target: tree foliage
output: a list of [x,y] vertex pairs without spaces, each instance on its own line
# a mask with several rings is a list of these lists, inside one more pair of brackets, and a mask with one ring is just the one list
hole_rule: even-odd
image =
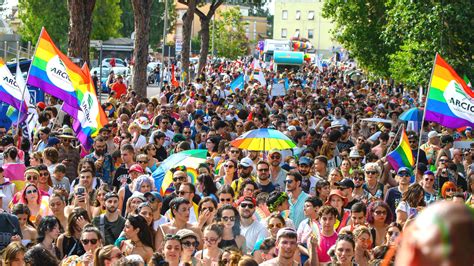
[[68,34],[69,16],[67,6],[67,1],[61,0],[19,0],[19,17],[22,22],[19,29],[23,41],[31,41],[33,45],[37,42],[41,29],[44,25],[51,37],[62,50],[66,51],[68,39]]
[[335,22],[334,38],[350,51],[351,55],[356,59],[361,67],[379,76],[392,78],[397,81],[415,85],[421,84],[426,85],[429,80],[434,58],[437,51],[444,58],[461,74],[472,73],[474,66],[473,60],[474,48],[472,44],[474,40],[474,19],[472,15],[474,11],[474,3],[469,0],[451,1],[439,0],[427,1],[395,0],[383,1],[377,0],[359,1],[327,0],[323,8],[323,15]]
[[110,38],[115,38],[120,36],[120,30],[123,25],[120,19],[122,12],[123,12],[120,6],[120,0],[96,0],[96,4],[93,15],[93,21],[92,34],[91,39],[96,40],[107,40]]
[[240,12],[239,8],[233,8],[226,11],[220,13],[220,19],[214,21],[214,33],[211,28],[211,34],[214,34],[216,37],[214,41],[214,46],[216,47],[211,48],[216,50],[219,57],[223,57],[231,59],[235,59],[240,56],[246,55],[248,51],[248,39],[245,33],[245,28],[246,22],[242,22],[242,16]]

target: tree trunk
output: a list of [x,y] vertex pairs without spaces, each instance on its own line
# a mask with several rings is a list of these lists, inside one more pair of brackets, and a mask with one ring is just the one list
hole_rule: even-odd
[[189,57],[191,48],[190,45],[192,25],[196,8],[196,0],[188,0],[187,3],[188,8],[183,19],[183,39],[181,56],[182,64],[182,72],[185,73],[183,82],[187,85],[189,78],[189,63],[190,65]]
[[70,24],[68,38],[68,55],[71,57],[75,57],[80,58],[83,62],[87,62],[90,66],[89,57],[90,37],[92,28],[92,15],[95,5],[96,0],[68,0],[68,7],[70,19]]
[[201,43],[200,54],[199,63],[198,76],[200,76],[204,70],[205,67],[207,63],[207,58],[209,53],[210,33],[210,20],[207,16],[205,17],[200,17],[201,27],[200,33],[201,39]]
[[132,5],[134,16],[135,37],[133,58],[134,58],[133,72],[132,85],[132,89],[135,90],[139,98],[147,98],[147,75],[146,71],[148,58],[150,29],[151,8],[153,0],[132,0]]
[[201,24],[201,28],[200,32],[201,38],[201,47],[200,52],[199,67],[198,76],[200,76],[205,67],[207,63],[207,58],[209,50],[210,29],[209,25],[211,20],[215,13],[218,7],[223,4],[224,0],[213,0],[211,5],[207,14],[205,14],[200,10],[197,7],[195,11],[198,16],[199,16]]

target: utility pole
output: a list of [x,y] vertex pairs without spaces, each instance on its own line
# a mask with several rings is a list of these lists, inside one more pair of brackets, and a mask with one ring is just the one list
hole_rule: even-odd
[[[160,87],[161,89],[162,85],[164,77],[164,65],[165,59],[164,61],[165,55],[165,48],[167,28],[168,10],[168,0],[164,0],[165,2],[165,12],[164,19],[163,36],[162,51],[162,55],[160,75],[161,75],[160,82]],[[156,76],[155,78],[157,78]]]

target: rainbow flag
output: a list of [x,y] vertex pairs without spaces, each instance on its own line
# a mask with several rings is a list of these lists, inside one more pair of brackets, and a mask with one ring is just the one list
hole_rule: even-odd
[[442,57],[436,54],[436,57],[431,79],[430,88],[428,95],[425,110],[425,119],[428,121],[436,122],[448,128],[459,128],[465,126],[474,126],[474,92],[470,89],[466,83]]
[[[21,112],[21,117],[20,122],[25,120],[27,116],[28,110],[27,112],[28,107],[27,103],[23,100],[22,89],[24,88],[20,88],[15,78],[10,71],[3,60],[0,58],[0,101],[7,103],[9,106],[7,114],[14,124],[16,125],[18,118],[18,114]],[[21,111],[20,110],[21,105]]]
[[76,92],[77,98],[77,103],[80,107],[79,111],[68,104],[63,104],[63,109],[68,113],[72,113],[71,116],[75,118],[73,128],[79,141],[83,144],[84,148],[88,150],[92,147],[93,142],[92,138],[96,136],[101,128],[108,123],[106,115],[98,101],[98,100],[88,66],[85,63],[81,70],[84,78],[84,84],[80,84],[77,88]]
[[402,134],[399,145],[396,149],[389,153],[386,157],[388,161],[391,165],[394,170],[397,171],[401,167],[406,167],[412,169],[413,166],[415,162],[413,154],[411,148],[410,149],[408,138],[406,134],[405,129],[403,129]]
[[44,27],[42,29],[30,69],[28,77],[27,84],[41,89],[47,93],[60,99],[75,109],[79,109],[76,93],[76,88],[85,82],[81,69],[76,65],[70,61],[68,57],[61,52],[55,45]]

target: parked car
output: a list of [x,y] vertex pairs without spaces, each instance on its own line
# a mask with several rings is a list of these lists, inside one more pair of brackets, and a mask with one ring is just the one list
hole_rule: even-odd
[[147,78],[148,84],[154,84],[156,81],[156,77],[154,71],[154,69],[158,66],[160,69],[161,67],[161,63],[159,62],[149,62],[147,66]]
[[127,66],[127,65],[124,60],[123,60],[119,58],[106,58],[102,60],[102,65],[107,67],[111,67],[110,62],[113,60],[111,59],[115,59],[115,67],[123,66],[123,67]]

